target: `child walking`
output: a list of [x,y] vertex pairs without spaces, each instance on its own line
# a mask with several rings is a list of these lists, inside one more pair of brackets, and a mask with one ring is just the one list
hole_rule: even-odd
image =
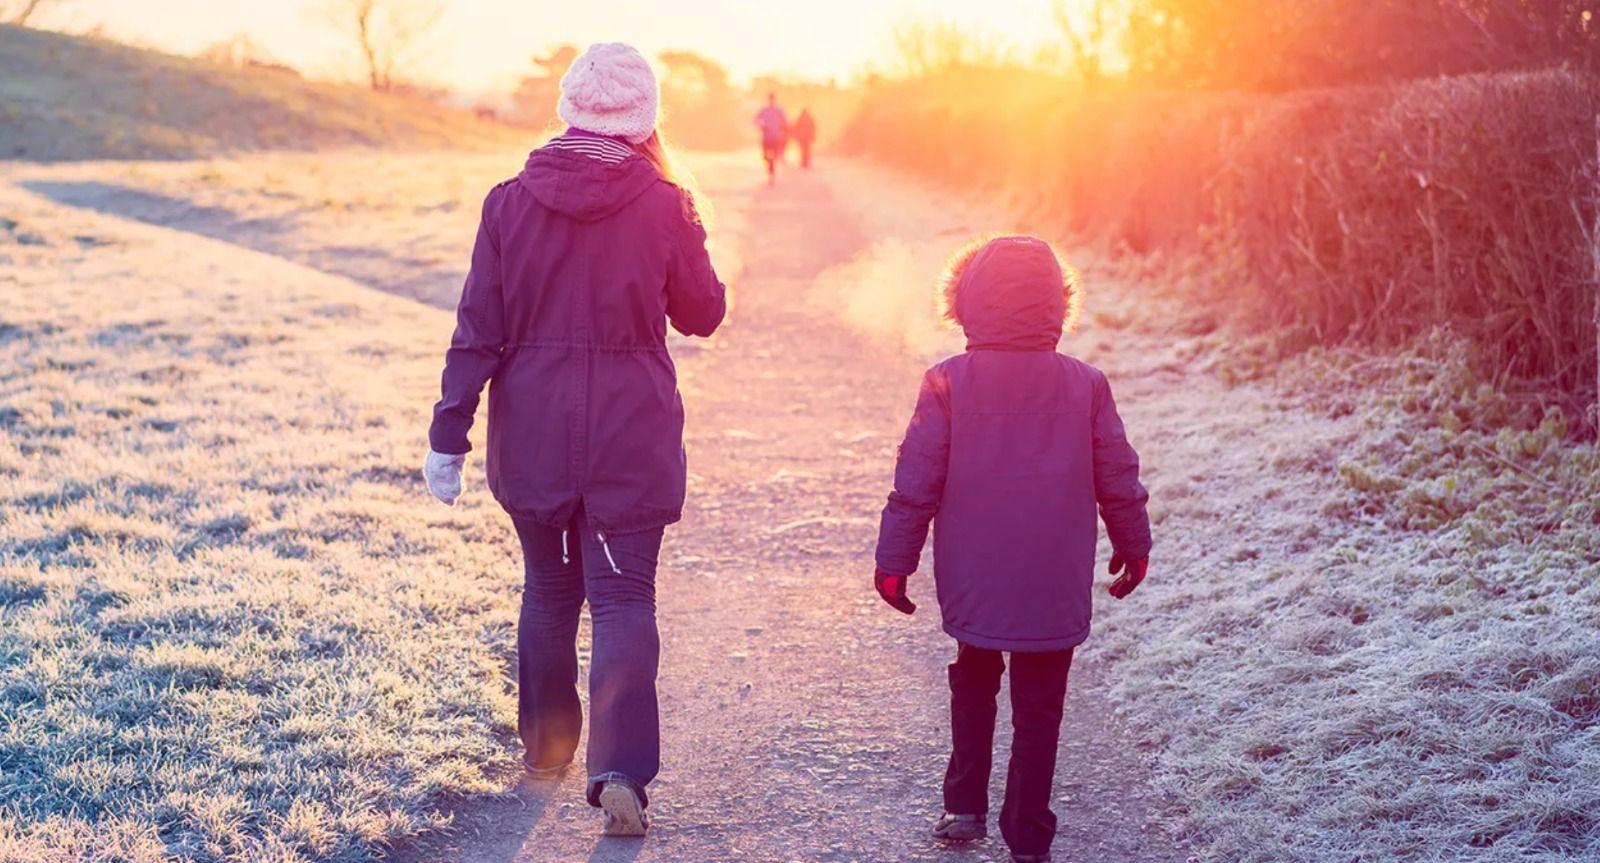
[[1075,322],[1081,299],[1075,276],[1045,241],[1018,235],[974,243],[951,258],[941,284],[945,317],[965,330],[967,349],[928,370],[895,465],[894,486],[882,515],[876,555],[875,587],[886,602],[908,615],[916,609],[906,595],[908,576],[916,571],[931,522],[934,526],[934,579],[945,631],[958,641],[956,659],[950,666],[952,749],[943,788],[944,812],[933,835],[951,841],[974,841],[987,835],[988,794],[999,685],[1010,654],[1013,745],[998,825],[1016,863],[1047,862],[1057,823],[1049,804],[1072,650],[1089,636],[1098,511],[1113,545],[1111,594],[1121,600],[1143,581],[1152,543],[1137,455],[1128,442],[1104,373],[1056,350],[1060,338]]

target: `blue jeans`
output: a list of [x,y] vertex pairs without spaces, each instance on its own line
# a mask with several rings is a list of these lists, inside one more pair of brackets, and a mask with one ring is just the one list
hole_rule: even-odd
[[659,726],[656,681],[659,654],[654,581],[664,529],[606,536],[604,543],[580,510],[565,531],[513,518],[525,556],[525,581],[518,634],[518,727],[525,749],[524,762],[531,768],[557,767],[573,760],[583,721],[577,690],[578,666],[576,643],[580,613],[585,600],[589,602],[593,627],[589,680],[591,728],[586,757],[589,802],[596,804],[600,785],[593,779],[609,774],[622,774],[641,794],[659,770]]

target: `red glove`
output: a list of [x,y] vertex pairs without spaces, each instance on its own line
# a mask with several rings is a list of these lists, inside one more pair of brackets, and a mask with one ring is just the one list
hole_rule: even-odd
[[874,584],[877,591],[884,601],[894,608],[908,615],[913,614],[917,606],[907,598],[906,592],[909,576],[892,574],[886,572],[880,569],[875,569]]
[[1114,553],[1107,572],[1114,574],[1127,570],[1108,588],[1111,595],[1120,600],[1132,593],[1144,580],[1148,566],[1148,557],[1129,561],[1119,554]]

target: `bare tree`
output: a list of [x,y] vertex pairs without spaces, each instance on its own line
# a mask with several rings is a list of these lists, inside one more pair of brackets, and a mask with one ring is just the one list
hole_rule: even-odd
[[[1070,55],[1070,63],[1080,82],[1087,87],[1094,87],[1103,82],[1110,72],[1108,55],[1116,49],[1126,17],[1124,7],[1126,0],[1054,0],[1052,10],[1057,27],[1065,38]],[[1124,12],[1121,20],[1114,14],[1120,10]]]
[[354,40],[359,51],[372,89],[378,91],[391,89],[396,83],[396,76],[405,64],[412,61],[425,38],[442,15],[442,6],[434,0],[326,0],[324,11],[327,21]]
[[930,22],[912,21],[896,27],[893,31],[894,48],[900,71],[912,78],[929,77],[961,66],[999,66],[1007,60],[1006,52],[991,38],[964,30],[954,23],[941,21]]
[[539,128],[551,127],[557,119],[556,109],[560,91],[559,82],[579,55],[578,48],[569,44],[563,44],[533,58],[534,74],[523,77],[512,97],[512,117],[515,122]]
[[25,26],[30,18],[42,7],[53,5],[54,0],[0,0],[0,21],[16,26]]
[[246,33],[242,31],[227,39],[213,43],[196,54],[196,58],[218,65],[237,67],[275,65],[270,53],[262,45]]
[[[737,146],[746,139],[748,127],[743,102],[744,94],[730,82],[727,71],[714,60],[691,51],[662,51],[658,56],[665,71],[661,79],[661,98],[666,118],[664,129],[673,142],[689,147],[713,149]],[[779,92],[779,87],[773,81],[765,88],[759,79],[751,82],[752,90],[759,92]]]

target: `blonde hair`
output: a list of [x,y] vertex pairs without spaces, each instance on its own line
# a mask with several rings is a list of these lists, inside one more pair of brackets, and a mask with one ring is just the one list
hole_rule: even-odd
[[[988,233],[970,240],[947,259],[936,283],[936,303],[939,316],[952,325],[959,327],[962,323],[957,308],[958,293],[962,276],[981,250],[995,240],[1010,236],[1024,236],[1004,233]],[[1083,297],[1079,273],[1053,244],[1045,243],[1055,257],[1062,274],[1062,287],[1065,309],[1062,326],[1064,332],[1070,332],[1076,328],[1080,316]]]
[[679,188],[684,194],[690,217],[709,231],[712,223],[714,214],[710,201],[704,196],[694,175],[675,158],[672,149],[665,140],[660,131],[656,130],[644,141],[633,145],[633,149],[652,164],[663,179]]

